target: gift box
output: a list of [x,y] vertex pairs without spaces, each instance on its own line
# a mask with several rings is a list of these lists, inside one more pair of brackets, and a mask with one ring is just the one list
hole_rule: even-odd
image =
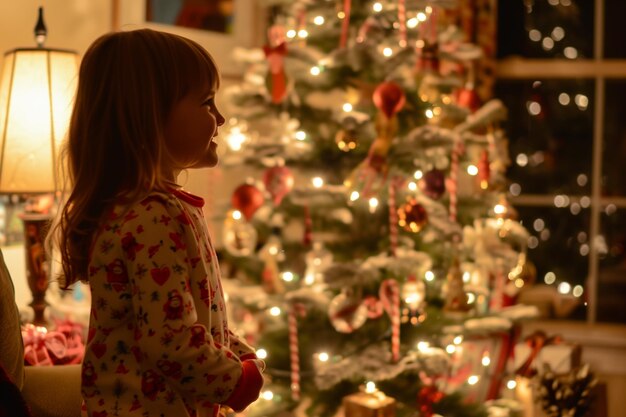
[[580,345],[560,342],[561,343],[551,344],[540,346],[534,346],[528,343],[520,343],[515,346],[514,353],[514,367],[517,372],[525,376],[530,376],[537,372],[542,372],[547,365],[555,374],[564,374],[569,372],[580,365],[582,352]]
[[396,402],[394,398],[387,396],[379,390],[372,392],[360,392],[346,396],[343,399],[344,417],[395,417],[396,413]]

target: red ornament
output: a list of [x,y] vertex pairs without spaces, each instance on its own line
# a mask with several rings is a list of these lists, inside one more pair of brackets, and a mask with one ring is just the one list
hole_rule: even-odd
[[432,417],[434,413],[433,406],[444,398],[444,394],[440,391],[434,386],[425,386],[419,390],[417,401],[418,403],[418,408],[420,412],[420,416],[425,417]]
[[378,85],[373,94],[373,100],[376,107],[380,110],[390,119],[395,114],[401,110],[405,103],[406,99],[404,92],[396,83],[390,81],[384,82]]
[[469,109],[472,113],[476,111],[480,106],[480,99],[475,89],[473,88],[464,87],[457,91],[457,104],[462,107]]
[[278,206],[284,197],[294,187],[294,176],[290,169],[285,166],[276,166],[266,170],[263,176],[263,181],[272,198],[274,205]]
[[426,209],[418,202],[414,199],[411,199],[398,209],[398,222],[401,227],[408,231],[415,233],[419,232],[427,222],[428,217]]
[[242,213],[247,220],[250,220],[256,211],[264,202],[263,194],[256,186],[249,184],[243,184],[235,189],[231,198],[231,205]]
[[425,173],[423,177],[419,183],[420,188],[424,194],[430,198],[434,199],[438,199],[444,194],[446,190],[445,181],[445,175],[442,170],[434,169]]

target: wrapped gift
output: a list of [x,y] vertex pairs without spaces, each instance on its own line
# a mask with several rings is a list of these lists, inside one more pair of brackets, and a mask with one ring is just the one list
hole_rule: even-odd
[[580,365],[582,351],[580,345],[568,343],[564,342],[560,337],[547,337],[543,332],[536,332],[525,339],[525,341],[516,345],[514,351],[514,368],[517,374],[524,376],[531,376],[538,372],[543,372],[544,367],[549,367],[551,371],[557,374],[565,374],[576,368]]
[[376,389],[368,389],[347,396],[343,398],[344,417],[395,417],[396,413],[396,402],[394,398],[387,396],[382,392]]

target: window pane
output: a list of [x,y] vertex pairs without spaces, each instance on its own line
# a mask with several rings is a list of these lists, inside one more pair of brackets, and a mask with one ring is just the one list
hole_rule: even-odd
[[503,101],[509,112],[509,116],[505,126],[509,139],[510,156],[512,161],[507,174],[511,181],[520,185],[522,194],[569,194],[578,195],[590,193],[590,177],[592,157],[594,80],[546,80],[542,81],[522,80],[498,80],[494,94]]
[[604,116],[605,118],[605,127],[603,149],[603,183],[602,193],[606,196],[626,196],[626,170],[624,166],[624,161],[626,161],[626,109],[623,104],[624,97],[626,97],[626,79],[622,80],[607,80],[606,85],[606,100]]
[[626,28],[624,24],[624,19],[626,15],[626,2],[623,0],[605,0],[605,17],[604,40],[604,58],[626,58],[626,46],[623,39],[626,37]]
[[519,56],[530,58],[561,58],[576,59],[593,57],[593,42],[594,2],[590,0],[505,0],[498,3],[498,57]]
[[602,234],[597,241],[600,260],[597,320],[605,322],[615,322],[626,323],[626,309],[624,305],[626,298],[626,209],[622,208],[618,209],[610,204],[604,208],[601,221]]
[[548,207],[516,207],[521,222],[530,233],[528,257],[536,267],[537,273],[535,286],[529,288],[524,303],[537,303],[543,313],[548,313],[552,317],[584,320],[586,316],[586,307],[580,293],[588,273],[588,260],[589,244],[588,239],[589,209],[574,209],[571,204],[564,208]]

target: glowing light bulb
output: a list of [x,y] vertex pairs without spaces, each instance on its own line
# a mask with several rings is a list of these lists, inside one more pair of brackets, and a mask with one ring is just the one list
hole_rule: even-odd
[[327,362],[329,360],[329,356],[328,353],[324,352],[322,352],[318,354],[318,359],[322,362]]
[[448,354],[452,354],[456,352],[456,346],[452,344],[450,344],[446,346],[446,351]]
[[377,198],[373,197],[371,198],[370,198],[368,203],[369,203],[370,212],[374,212],[378,206],[379,204],[379,202]]
[[517,385],[515,380],[509,380],[506,385],[508,389],[514,389],[516,386]]
[[393,50],[389,47],[385,47],[383,50],[383,54],[385,57],[389,57],[393,54]]
[[270,401],[273,399],[274,395],[272,391],[268,390],[261,392],[261,397],[265,400]]
[[315,188],[321,188],[324,184],[324,180],[320,177],[315,177],[312,179],[312,183]]
[[233,210],[232,213],[232,218],[235,220],[240,220],[242,217],[242,213],[238,210]]
[[377,2],[375,3],[374,3],[372,7],[374,11],[374,12],[378,12],[382,11],[383,7],[381,3]]
[[287,272],[282,273],[282,279],[286,282],[291,282],[293,281],[295,277],[293,273],[289,271],[285,271]]
[[308,37],[308,32],[304,29],[302,29],[298,31],[298,37],[303,39]]
[[467,173],[472,176],[474,176],[478,174],[478,168],[474,165],[469,165],[467,168]]
[[271,308],[269,312],[270,312],[270,315],[275,316],[275,317],[280,315],[281,313],[281,309],[279,307],[275,306]]
[[375,383],[371,381],[366,382],[365,391],[367,393],[373,393],[377,391],[377,389]]
[[485,365],[485,367],[489,366],[491,362],[490,358],[486,353],[482,358],[481,362],[484,367]]
[[256,356],[260,359],[266,359],[268,355],[266,350],[262,348],[256,350]]
[[479,377],[477,375],[473,375],[468,378],[468,384],[473,385],[474,385],[479,382]]
[[300,130],[296,132],[294,136],[295,136],[296,139],[301,141],[305,140],[307,136],[305,131]]
[[421,341],[417,343],[417,349],[421,352],[426,352],[429,348],[429,343],[425,341]]
[[350,195],[350,199],[351,201],[355,201],[359,199],[360,195],[358,191],[352,191]]
[[435,274],[431,271],[430,270],[425,273],[425,280],[431,282],[429,281],[433,281],[435,278]]
[[353,107],[351,103],[344,103],[342,107],[343,111],[346,112],[351,112],[353,109]]
[[453,342],[456,346],[457,345],[461,344],[463,340],[463,336],[459,335],[460,336],[456,336],[453,340]]
[[315,66],[310,69],[310,74],[314,76],[318,76],[321,72],[320,68],[316,66]]
[[316,16],[313,21],[316,25],[320,26],[324,24],[325,20],[323,16]]
[[297,32],[295,30],[291,29],[286,32],[286,36],[289,38],[295,38],[297,34]]

